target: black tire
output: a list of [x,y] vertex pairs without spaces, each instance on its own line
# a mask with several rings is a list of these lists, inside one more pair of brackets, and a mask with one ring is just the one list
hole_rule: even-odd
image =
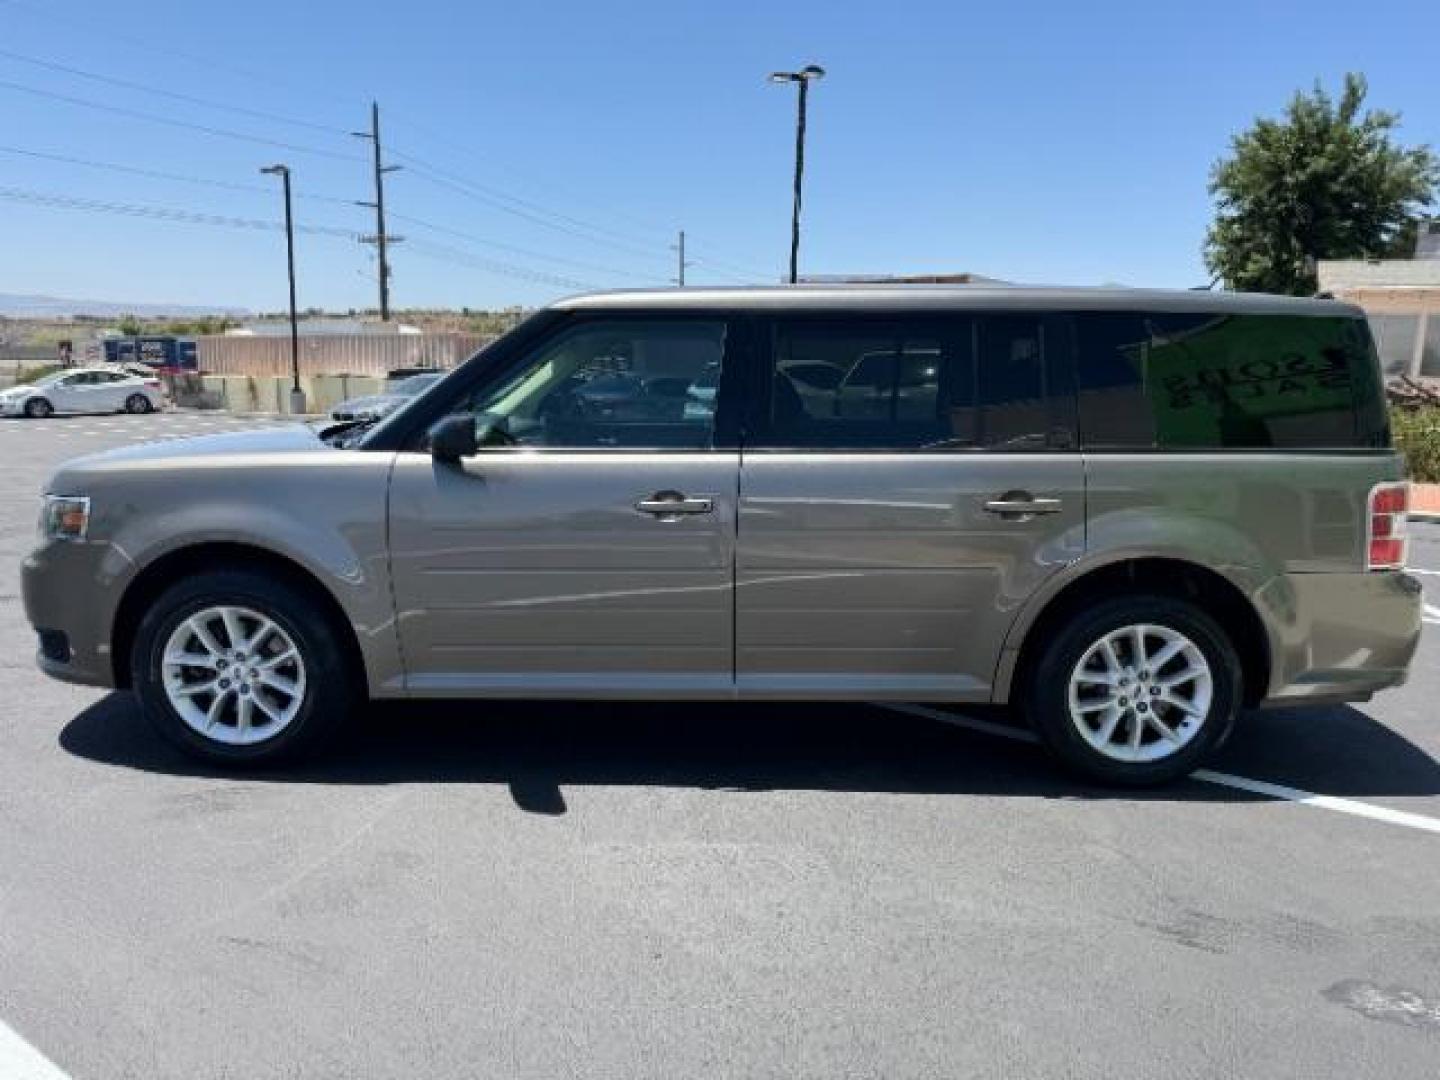
[[[211,764],[232,767],[251,767],[297,760],[316,749],[360,703],[359,680],[340,644],[342,629],[335,626],[308,592],[280,578],[238,570],[224,570],[192,576],[170,587],[151,604],[137,627],[130,662],[132,684],[148,720],[162,736],[192,757]],[[208,607],[231,605],[247,608],[274,621],[293,641],[305,666],[305,688],[298,711],[288,725],[271,737],[246,745],[227,744],[207,737],[187,724],[171,703],[162,683],[162,656],[167,640],[181,622]]]
[[52,415],[54,411],[52,404],[46,399],[42,397],[30,398],[24,405],[24,414],[31,419],[43,419]]
[[[1136,594],[1099,602],[1078,611],[1051,632],[1039,660],[1031,669],[1023,702],[1025,714],[1051,752],[1069,769],[1108,785],[1139,787],[1164,784],[1188,775],[1230,736],[1242,696],[1242,674],[1235,648],[1221,627],[1202,609],[1186,601],[1166,596]],[[1210,668],[1212,683],[1210,706],[1191,739],[1166,757],[1146,762],[1120,761],[1106,755],[1086,741],[1070,716],[1069,691],[1071,676],[1087,652],[1107,633],[1136,623],[1162,627],[1184,634],[1199,650]],[[1163,746],[1148,730],[1142,734]],[[1126,722],[1135,722],[1132,710]]]
[[153,405],[148,397],[139,393],[129,395],[125,402],[125,412],[132,414],[145,414],[153,411]]

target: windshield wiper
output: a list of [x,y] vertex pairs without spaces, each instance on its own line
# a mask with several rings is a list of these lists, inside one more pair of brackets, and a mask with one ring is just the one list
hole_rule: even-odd
[[340,448],[347,448],[355,443],[362,435],[381,420],[380,416],[342,421],[334,421],[319,432],[320,438],[331,445]]

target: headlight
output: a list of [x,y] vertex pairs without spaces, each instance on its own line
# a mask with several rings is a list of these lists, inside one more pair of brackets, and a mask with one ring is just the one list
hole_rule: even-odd
[[80,540],[86,537],[90,512],[90,499],[86,497],[55,496],[46,494],[40,524],[42,539]]

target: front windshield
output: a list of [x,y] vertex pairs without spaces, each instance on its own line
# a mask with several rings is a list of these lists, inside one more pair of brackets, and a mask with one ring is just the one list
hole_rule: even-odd
[[33,385],[40,387],[48,387],[54,385],[72,373],[68,371],[61,371],[52,373],[35,380]]
[[389,392],[395,395],[405,397],[415,397],[441,380],[444,376],[445,372],[435,372],[437,373],[411,376],[398,381],[390,388]]

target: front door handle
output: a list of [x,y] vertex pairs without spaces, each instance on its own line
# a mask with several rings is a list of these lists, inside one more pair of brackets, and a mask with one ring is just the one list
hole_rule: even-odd
[[712,513],[714,509],[714,500],[707,497],[690,498],[679,492],[673,491],[661,491],[646,499],[639,500],[635,505],[635,509],[639,512],[653,515],[663,520],[676,520],[683,515],[705,514]]
[[1035,497],[1023,492],[1008,492],[1000,497],[987,501],[984,505],[985,511],[1007,517],[1028,517],[1034,515],[1059,513],[1064,506],[1059,498]]

